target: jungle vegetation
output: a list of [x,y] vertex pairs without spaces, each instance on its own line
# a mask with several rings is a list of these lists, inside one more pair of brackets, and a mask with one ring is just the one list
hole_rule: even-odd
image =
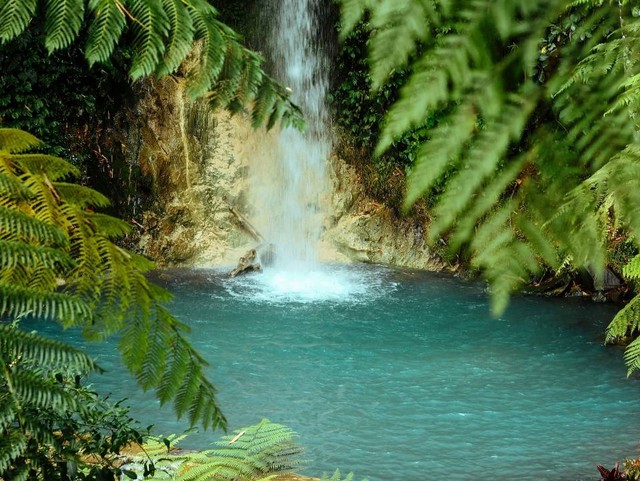
[[[363,28],[369,32],[367,43],[371,92],[380,93],[401,74],[405,76],[395,98],[384,111],[374,155],[381,157],[403,139],[419,133],[414,143],[415,160],[406,166],[408,184],[403,206],[407,212],[419,198],[430,197],[432,222],[428,235],[431,243],[446,242],[450,256],[463,252],[490,283],[493,311],[502,313],[511,294],[545,272],[557,273],[564,269],[581,269],[592,274],[597,286],[602,284],[605,269],[619,246],[626,261],[621,273],[632,283],[640,277],[640,156],[638,115],[640,103],[640,7],[630,1],[548,0],[537,2],[522,0],[477,0],[405,1],[340,0],[343,39]],[[636,296],[621,310],[607,329],[608,343],[629,336],[636,337],[640,328],[640,297]],[[624,355],[630,372],[640,367],[640,339],[630,343]]]
[[[462,251],[491,283],[494,311],[503,310],[512,292],[548,270],[585,269],[600,283],[614,245],[624,245],[626,264],[622,273],[631,281],[640,278],[640,210],[638,124],[640,72],[640,9],[628,0],[375,0],[341,0],[341,36],[367,35],[369,76],[341,93],[345,97],[371,84],[374,106],[362,117],[378,131],[376,155],[392,169],[398,166],[409,174],[404,209],[409,210],[418,199],[428,198],[433,220],[429,234],[431,242],[445,241],[451,255]],[[129,229],[123,222],[94,210],[106,207],[108,200],[97,192],[69,181],[81,173],[77,166],[41,150],[39,139],[20,129],[0,129],[0,280],[2,328],[0,332],[0,432],[0,476],[6,479],[54,479],[65,474],[60,467],[68,460],[79,461],[75,437],[58,437],[64,423],[53,414],[62,411],[78,414],[87,426],[97,411],[77,402],[79,376],[100,368],[81,351],[21,331],[17,321],[27,315],[82,328],[89,338],[98,339],[124,331],[120,348],[125,363],[145,389],[154,389],[162,402],[173,402],[176,412],[204,425],[224,427],[224,419],[216,403],[214,388],[203,375],[204,360],[188,345],[187,329],[163,307],[169,295],[143,276],[154,264],[120,247],[115,240]],[[216,9],[206,0],[5,0],[0,7],[0,41],[4,46],[31,34],[51,54],[71,49],[85,57],[91,69],[103,68],[116,77],[124,70],[131,82],[150,76],[172,75],[187,83],[189,93],[234,111],[246,110],[255,125],[300,124],[300,112],[288,101],[286,91],[261,69],[261,56],[243,47],[238,35],[220,20]],[[639,333],[640,298],[635,297],[616,317],[606,333],[609,341]],[[108,444],[93,448],[104,453],[140,436],[138,431],[120,424],[123,412],[99,407],[113,416],[96,423],[117,426]],[[630,372],[640,367],[640,341],[632,341],[625,354]],[[54,119],[27,125],[37,133]],[[116,471],[110,469],[90,479],[112,479]],[[90,393],[84,393],[94,406],[103,402]],[[396,148],[400,163],[388,156]]]
[[[100,340],[120,332],[119,348],[122,359],[144,390],[153,389],[161,403],[172,402],[178,417],[185,415],[191,424],[225,428],[226,422],[217,404],[215,388],[202,372],[207,362],[188,344],[187,327],[174,318],[163,305],[171,296],[144,277],[154,264],[113,242],[127,232],[130,226],[116,218],[94,211],[110,203],[102,194],[70,181],[81,173],[76,166],[60,158],[37,150],[43,145],[35,136],[13,127],[0,129],[0,333],[0,478],[5,479],[66,479],[65,461],[81,462],[80,454],[110,451],[138,438],[138,433],[125,422],[117,437],[112,431],[108,445],[90,446],[109,429],[106,417],[91,436],[83,437],[79,425],[109,409],[82,402],[80,378],[99,367],[81,351],[21,330],[19,320],[28,316],[81,329],[87,339]],[[9,42],[22,35],[32,22],[41,28],[44,45],[50,54],[82,40],[82,50],[90,66],[109,61],[117,49],[126,49],[130,82],[149,76],[173,75],[184,79],[191,97],[206,96],[212,105],[227,108],[233,112],[247,109],[254,125],[301,124],[300,110],[288,101],[286,90],[261,70],[261,56],[243,47],[234,31],[218,20],[216,9],[205,0],[186,2],[178,0],[63,0],[59,1],[9,0],[0,5],[0,42]],[[86,479],[113,479],[118,470],[91,472]]]

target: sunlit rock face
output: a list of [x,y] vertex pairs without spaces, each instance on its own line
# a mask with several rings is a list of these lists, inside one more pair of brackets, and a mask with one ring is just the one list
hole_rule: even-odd
[[369,199],[360,184],[361,174],[335,155],[333,131],[327,106],[329,55],[318,43],[325,41],[327,25],[322,25],[328,3],[317,0],[271,0],[265,3],[265,43],[263,48],[276,77],[292,90],[292,99],[303,109],[308,125],[306,134],[293,129],[254,130],[245,116],[211,110],[206,101],[190,101],[186,97],[182,78],[168,78],[143,84],[137,106],[128,116],[129,120],[121,141],[126,162],[145,177],[150,191],[138,229],[137,245],[142,252],[164,266],[235,266],[240,258],[253,248],[264,268],[308,272],[325,262],[365,262],[431,269],[442,267],[424,244],[425,224],[414,219],[398,219],[392,210]]
[[[281,149],[279,131],[252,130],[249,120],[241,115],[232,116],[222,111],[212,112],[205,102],[187,102],[180,82],[168,79],[151,83],[138,103],[134,116],[136,120],[123,141],[128,162],[139,167],[143,175],[148,178],[154,202],[145,210],[139,231],[138,246],[143,253],[163,265],[198,266],[232,266],[247,250],[273,242],[264,226],[272,222],[272,215],[280,207],[271,205],[256,186],[256,181],[270,164],[264,159]],[[325,164],[327,185],[321,199],[322,207],[309,215],[317,215],[318,232],[313,254],[318,262],[368,262],[437,270],[441,265],[424,244],[425,225],[411,219],[398,219],[391,210],[375,202],[365,195],[356,170],[334,155],[329,155]]]
[[259,142],[263,132],[253,131],[244,119],[221,112],[212,112],[205,101],[191,102],[186,100],[182,83],[169,79],[154,83],[140,100],[135,115],[139,121],[132,127],[128,137],[127,151],[131,162],[137,165],[150,182],[154,201],[144,213],[139,244],[143,253],[164,265],[209,265],[234,263],[242,251],[253,241],[237,214],[246,211],[247,146],[249,141]]

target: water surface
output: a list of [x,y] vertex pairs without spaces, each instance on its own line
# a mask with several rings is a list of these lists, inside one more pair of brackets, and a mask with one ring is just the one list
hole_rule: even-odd
[[[601,334],[615,311],[610,307],[582,301],[516,297],[503,317],[490,318],[484,285],[441,275],[364,266],[335,268],[313,274],[308,282],[277,272],[230,280],[213,271],[175,271],[162,274],[169,288],[176,294],[171,312],[193,328],[192,341],[211,363],[210,374],[219,391],[219,400],[233,430],[254,423],[265,417],[293,428],[306,450],[307,474],[318,475],[338,469],[374,481],[441,479],[454,480],[555,480],[598,479],[595,463],[610,464],[636,454],[640,421],[639,383],[627,378],[620,349],[602,346]],[[170,409],[159,409],[155,400],[136,391],[129,377],[120,372],[117,356],[109,345],[90,348],[110,371],[99,383],[116,397],[129,396],[134,414],[164,433],[181,431],[186,425],[172,421]],[[193,445],[205,446],[218,435],[203,432],[190,438]]]

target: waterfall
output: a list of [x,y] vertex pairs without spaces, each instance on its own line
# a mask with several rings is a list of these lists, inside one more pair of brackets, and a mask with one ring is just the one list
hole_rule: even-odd
[[252,202],[255,212],[255,222],[266,242],[273,245],[275,267],[282,270],[306,272],[314,268],[318,259],[317,245],[322,231],[330,187],[328,168],[328,159],[331,146],[326,98],[329,81],[329,62],[320,43],[320,24],[322,0],[272,0],[269,12],[271,29],[266,47],[274,70],[274,76],[292,91],[292,100],[302,108],[307,124],[307,132],[303,133],[293,128],[285,128],[280,131],[276,144],[272,149],[262,146],[254,163],[261,166],[253,172]]

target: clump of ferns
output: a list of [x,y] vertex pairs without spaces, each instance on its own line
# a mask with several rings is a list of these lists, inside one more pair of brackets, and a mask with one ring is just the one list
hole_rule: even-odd
[[301,459],[302,449],[294,440],[294,434],[288,427],[264,419],[258,424],[236,431],[231,435],[225,436],[215,443],[213,449],[187,455],[177,474],[176,479],[180,481],[203,481],[209,479],[229,481],[252,480],[266,480],[278,474],[290,473],[301,466]]
[[[329,475],[325,473],[323,475],[320,479],[320,481],[353,481],[353,477],[354,477],[353,473],[350,473],[343,478],[341,476],[339,469],[335,469],[337,470],[329,477]],[[361,480],[364,481],[368,481],[365,479]]]
[[302,466],[302,447],[295,442],[295,433],[285,426],[264,419],[257,424],[237,430],[213,443],[213,448],[197,452],[179,452],[173,448],[188,435],[161,437],[150,437],[143,446],[143,454],[129,456],[124,467],[128,473],[145,474],[147,456],[153,461],[154,468],[153,479],[170,479],[180,481],[203,481],[207,480],[226,481],[265,481],[279,475],[292,473]]

